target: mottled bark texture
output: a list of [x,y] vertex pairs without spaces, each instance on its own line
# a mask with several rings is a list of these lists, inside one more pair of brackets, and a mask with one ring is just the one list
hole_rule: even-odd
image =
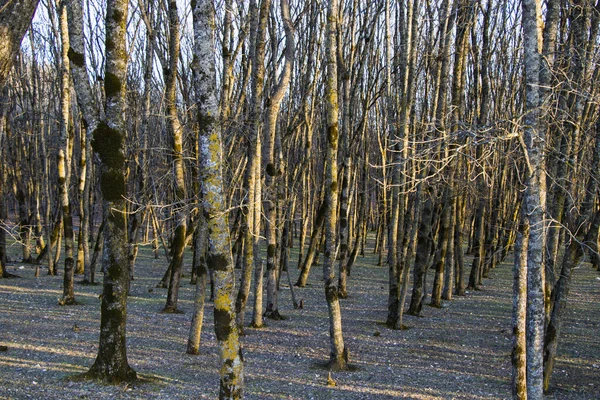
[[81,166],[79,191],[80,195],[80,238],[79,242],[83,252],[82,265],[78,265],[78,269],[83,268],[84,277],[83,283],[93,283],[92,273],[90,269],[91,264],[89,244],[90,234],[90,199],[92,163],[91,154],[91,135],[97,127],[99,120],[99,107],[96,99],[93,95],[86,66],[83,27],[83,9],[81,0],[66,0],[68,25],[69,47],[67,52],[72,80],[84,127],[81,139]]
[[127,297],[129,284],[128,259],[128,237],[126,207],[125,121],[124,116],[127,63],[126,40],[126,25],[128,10],[128,0],[107,0],[106,17],[106,65],[105,70],[106,120],[100,123],[93,133],[92,147],[101,161],[101,192],[104,203],[105,217],[104,243],[102,265],[104,272],[99,346],[98,355],[87,376],[109,382],[131,381],[136,379],[136,373],[128,364],[126,352],[126,331]]
[[278,178],[282,175],[282,165],[276,165],[275,148],[276,141],[280,140],[276,127],[281,103],[289,85],[290,81],[295,52],[294,31],[290,15],[289,4],[287,0],[281,0],[280,5],[286,38],[285,63],[278,82],[267,102],[267,107],[265,111],[265,128],[266,150],[263,155],[263,162],[265,170],[265,199],[264,203],[267,238],[267,303],[265,316],[274,319],[282,319],[278,309],[278,296],[279,268],[276,262],[277,236],[277,195],[278,185],[282,184]]
[[530,228],[527,250],[527,314],[526,318],[527,376],[527,399],[536,400],[543,398],[543,346],[545,313],[544,304],[544,265],[543,256],[545,240],[545,231],[544,216],[546,199],[544,150],[545,146],[545,131],[540,129],[539,122],[541,117],[539,83],[541,56],[541,0],[522,0],[522,25],[524,41],[524,64],[526,84],[526,99],[523,132],[527,164],[523,210],[523,217]]
[[327,70],[325,96],[327,111],[326,121],[327,125],[327,143],[325,169],[324,173],[325,179],[325,199],[327,206],[325,216],[325,245],[323,271],[323,276],[325,287],[325,295],[328,306],[330,327],[330,353],[329,368],[337,370],[343,370],[348,368],[348,352],[345,346],[342,331],[341,311],[335,277],[337,210],[338,193],[337,172],[338,131],[338,117],[339,113],[338,96],[337,59],[337,45],[336,40],[339,28],[338,5],[337,0],[330,0],[327,18]]
[[201,165],[200,174],[204,213],[207,222],[208,238],[207,266],[211,270],[214,283],[214,320],[216,337],[218,342],[221,363],[219,399],[238,399],[243,397],[243,360],[234,310],[233,294],[235,281],[229,231],[223,187],[222,166],[222,141],[220,128],[217,122],[218,110],[218,102],[216,94],[216,74],[214,61],[214,6],[211,0],[196,1],[193,10],[194,32],[195,43],[192,68],[194,73],[198,122],[201,143],[200,150]]
[[162,312],[171,313],[181,312],[177,309],[179,291],[186,240],[187,226],[186,215],[184,205],[186,195],[185,174],[183,156],[183,128],[178,117],[176,100],[177,84],[177,71],[180,49],[179,20],[177,4],[176,0],[170,0],[168,4],[169,24],[170,29],[169,42],[169,65],[165,76],[166,86],[166,104],[168,119],[167,127],[172,138],[173,173],[176,211],[175,220],[175,229],[171,243],[171,249],[172,259],[169,267],[170,275],[166,304]]
[[73,127],[69,126],[71,101],[70,90],[70,65],[68,57],[69,42],[66,1],[61,1],[59,5],[59,20],[61,44],[61,61],[60,82],[61,86],[60,97],[60,146],[58,152],[58,178],[60,205],[63,216],[63,222],[65,250],[63,289],[63,295],[59,301],[59,305],[70,305],[75,304],[74,289],[74,274],[75,270],[74,253],[74,238],[71,207],[69,195],[72,147],[72,141],[71,132]]
[[528,227],[525,225],[520,227],[515,244],[515,256],[513,272],[513,297],[512,320],[513,329],[512,342],[512,395],[514,400],[527,400],[526,374],[526,328],[525,323],[526,319],[527,283],[527,249],[528,245],[527,241],[529,236]]
[[16,56],[18,54],[21,42],[30,24],[38,4],[39,0],[0,0],[0,89],[2,89],[11,70]]
[[206,255],[207,241],[207,233],[206,220],[202,212],[199,218],[195,234],[193,268],[196,274],[196,287],[194,305],[194,312],[192,318],[188,340],[186,353],[195,355],[199,354],[200,341],[203,323],[205,300],[207,277]]

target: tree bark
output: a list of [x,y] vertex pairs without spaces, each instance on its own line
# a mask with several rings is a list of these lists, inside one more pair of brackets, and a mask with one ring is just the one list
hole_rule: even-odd
[[58,151],[58,179],[60,203],[63,216],[63,224],[65,248],[63,295],[59,302],[60,305],[70,305],[75,304],[74,289],[74,272],[75,267],[74,252],[74,236],[69,192],[71,165],[71,154],[72,138],[70,133],[73,128],[69,126],[70,118],[70,89],[70,66],[68,56],[69,42],[66,0],[60,2],[59,9],[60,33],[62,45],[61,49],[61,94],[60,147]]
[[21,42],[26,32],[30,25],[39,1],[40,0],[0,0],[0,39],[1,46],[0,47],[0,91],[4,86],[7,78],[12,68],[15,58],[19,51]]
[[208,234],[206,224],[206,219],[201,211],[195,236],[195,247],[193,264],[193,268],[196,272],[197,278],[194,305],[194,312],[192,318],[188,340],[186,353],[195,355],[199,354],[200,342],[203,322],[207,275],[206,257],[207,239]]
[[515,247],[515,257],[513,271],[513,288],[512,323],[513,327],[512,346],[512,395],[514,400],[527,400],[526,370],[526,313],[527,307],[526,303],[527,299],[527,251],[528,245],[527,241],[529,236],[529,226],[525,225],[520,228]]
[[546,201],[544,150],[545,140],[545,131],[540,130],[539,121],[541,117],[539,83],[541,56],[541,2],[537,0],[522,0],[522,25],[524,37],[524,64],[526,84],[526,99],[523,132],[527,163],[526,188],[524,196],[524,217],[530,229],[527,250],[527,319],[526,323],[527,349],[527,400],[543,399],[543,346],[545,311],[544,306],[544,265],[543,256],[545,240],[545,231],[544,216]]
[[171,243],[171,251],[172,255],[168,290],[166,304],[162,311],[166,313],[177,313],[182,312],[177,308],[179,290],[186,240],[187,224],[184,200],[186,196],[185,173],[183,159],[183,130],[178,116],[176,99],[177,85],[177,69],[180,51],[179,20],[177,4],[176,0],[170,0],[168,4],[169,25],[170,29],[169,44],[169,65],[165,79],[166,83],[166,100],[168,119],[168,127],[173,139],[173,166],[175,201],[175,229]]
[[266,318],[281,319],[277,304],[278,294],[279,269],[276,262],[277,236],[277,184],[281,185],[282,165],[276,166],[275,147],[277,139],[277,119],[282,100],[289,85],[295,56],[294,29],[290,15],[289,4],[287,0],[280,0],[281,12],[286,38],[285,60],[284,67],[273,93],[267,101],[267,107],[265,111],[265,128],[266,150],[263,163],[265,167],[265,199],[264,203],[267,237],[267,304],[265,314]]
[[106,223],[104,234],[104,254],[102,258],[102,267],[104,271],[99,348],[95,362],[87,374],[90,377],[110,382],[131,381],[137,379],[137,374],[128,364],[126,352],[126,331],[127,299],[129,284],[126,202],[125,198],[127,189],[125,154],[125,122],[124,117],[127,63],[126,40],[126,26],[128,10],[128,0],[107,0],[106,17],[106,37],[111,39],[106,42],[105,90],[106,100],[105,109],[106,121],[100,123],[93,133],[92,147],[101,160],[101,187]]
[[234,283],[235,279],[225,201],[223,190],[222,165],[222,144],[221,133],[217,119],[218,115],[218,101],[216,95],[216,74],[214,62],[214,6],[210,0],[200,0],[195,3],[193,10],[194,32],[195,41],[193,66],[201,143],[200,152],[202,161],[200,174],[204,212],[207,218],[208,240],[207,264],[213,275],[215,292],[214,303],[214,321],[221,362],[219,399],[238,399],[243,397],[243,361],[235,315],[233,297]]
[[338,122],[338,94],[337,87],[338,83],[337,72],[337,38],[339,26],[338,7],[338,0],[331,0],[328,7],[327,22],[327,69],[325,93],[327,112],[327,144],[325,168],[324,174],[325,178],[325,200],[327,205],[324,224],[325,230],[325,245],[323,271],[323,275],[325,286],[325,295],[328,306],[330,327],[330,352],[329,369],[344,370],[348,368],[348,352],[344,344],[342,329],[341,311],[335,277],[337,210],[338,187],[337,180]]

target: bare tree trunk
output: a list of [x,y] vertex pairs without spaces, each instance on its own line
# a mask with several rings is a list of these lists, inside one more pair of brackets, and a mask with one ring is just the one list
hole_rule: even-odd
[[279,269],[276,262],[277,234],[277,184],[282,185],[279,181],[283,171],[281,165],[276,166],[275,155],[275,146],[277,139],[276,124],[279,111],[283,97],[289,85],[295,55],[294,30],[290,15],[289,4],[287,0],[281,0],[280,4],[282,18],[286,36],[285,62],[282,73],[272,95],[267,101],[267,108],[265,112],[265,127],[266,151],[264,155],[265,175],[265,205],[267,240],[267,302],[265,317],[273,319],[281,319],[277,303],[278,293]]
[[323,271],[325,287],[325,296],[328,304],[330,327],[330,353],[329,368],[339,370],[344,370],[348,368],[348,352],[345,346],[342,331],[341,309],[336,284],[335,276],[337,211],[338,186],[337,181],[338,119],[337,64],[337,38],[339,26],[338,5],[337,0],[331,0],[328,7],[327,22],[327,71],[325,92],[327,111],[327,144],[325,168],[325,200],[327,205],[324,222],[326,239],[325,244]]
[[318,251],[318,243],[321,235],[326,214],[326,210],[327,206],[326,201],[323,201],[320,206],[314,223],[313,225],[307,253],[303,263],[299,277],[295,285],[299,287],[305,287],[308,279],[309,273]]
[[106,46],[105,92],[106,98],[105,110],[107,122],[101,122],[93,133],[92,147],[101,160],[101,187],[106,223],[104,234],[104,254],[102,258],[102,265],[104,273],[99,348],[95,362],[86,375],[91,377],[110,382],[131,381],[137,379],[137,374],[128,364],[126,352],[126,331],[127,299],[129,284],[129,274],[127,270],[128,250],[126,204],[126,198],[125,127],[124,115],[127,65],[126,38],[126,26],[129,3],[125,0],[107,0],[106,17],[106,37],[112,39]]
[[60,203],[63,216],[63,223],[65,246],[64,276],[63,285],[63,295],[59,302],[60,305],[68,305],[75,304],[74,289],[74,271],[75,267],[74,254],[74,246],[73,227],[71,209],[69,196],[71,153],[70,149],[72,145],[70,134],[71,127],[69,126],[70,114],[70,66],[68,56],[68,49],[70,48],[68,32],[66,0],[60,2],[59,16],[62,47],[61,54],[61,95],[60,148],[58,152],[58,176]]
[[545,241],[545,232],[544,215],[546,203],[545,170],[544,154],[545,132],[539,129],[540,112],[539,82],[541,58],[541,2],[537,0],[522,0],[523,12],[522,23],[524,38],[524,62],[526,81],[526,102],[523,132],[527,163],[526,190],[524,196],[524,214],[530,229],[527,250],[527,319],[526,323],[527,343],[527,400],[543,399],[543,346],[545,313],[544,304],[544,265],[543,256]]
[[208,235],[205,218],[201,211],[197,229],[195,234],[193,268],[196,272],[197,278],[194,305],[194,312],[191,323],[186,353],[195,355],[199,354],[200,341],[203,323],[204,309],[206,289],[207,273],[206,259],[207,237]]
[[529,227],[526,225],[521,227],[517,237],[517,241],[515,247],[515,258],[513,272],[514,277],[513,284],[513,307],[512,322],[513,326],[512,349],[512,391],[513,399],[518,400],[527,400],[526,372],[526,327],[525,323],[526,319],[527,283],[527,251],[528,245]]
[[78,271],[84,271],[83,283],[91,283],[89,270],[90,264],[89,244],[90,228],[90,215],[91,211],[89,202],[90,196],[92,164],[90,139],[91,133],[97,128],[99,116],[99,108],[95,97],[93,96],[87,71],[84,46],[82,1],[77,0],[66,0],[69,41],[69,48],[67,54],[78,104],[83,116],[83,126],[81,138],[81,166],[79,187],[80,199],[80,206],[79,247],[82,253],[78,258]]
[[11,70],[15,58],[19,51],[21,42],[31,22],[39,0],[1,0],[0,5],[0,91],[4,86],[7,78]]
[[187,222],[184,202],[186,197],[185,176],[183,157],[183,129],[179,120],[176,101],[177,81],[177,71],[180,49],[179,19],[176,1],[169,1],[168,11],[170,32],[169,43],[169,67],[165,78],[166,84],[166,100],[169,131],[173,138],[173,167],[176,215],[175,220],[175,229],[171,244],[172,259],[169,267],[170,273],[168,292],[165,306],[162,311],[166,313],[176,313],[180,312],[177,306],[182,267],[186,241]]
[[193,67],[195,79],[198,113],[198,120],[201,136],[201,182],[204,213],[207,217],[208,241],[207,266],[212,271],[215,289],[214,310],[215,331],[220,350],[221,365],[219,399],[239,399],[243,397],[243,361],[234,309],[233,292],[235,279],[229,232],[223,192],[222,165],[222,144],[220,128],[216,119],[218,115],[218,101],[216,95],[216,74],[214,62],[214,6],[210,0],[202,0],[195,3],[193,11],[195,45]]

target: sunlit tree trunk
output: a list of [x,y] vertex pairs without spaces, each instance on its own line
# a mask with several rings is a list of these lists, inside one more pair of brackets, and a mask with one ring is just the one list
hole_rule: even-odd
[[169,67],[165,78],[166,82],[166,105],[168,117],[168,127],[173,140],[173,167],[175,202],[175,228],[171,244],[171,260],[168,292],[165,306],[162,312],[172,313],[180,311],[177,306],[178,300],[179,288],[185,247],[187,226],[185,204],[186,193],[184,164],[183,159],[183,130],[177,112],[176,96],[177,92],[177,69],[180,51],[179,20],[177,4],[176,0],[170,0],[168,9],[170,33],[169,40]]
[[526,319],[527,283],[527,268],[528,226],[525,225],[520,228],[515,247],[515,257],[513,271],[513,299],[512,322],[513,326],[512,347],[512,391],[513,399],[518,400],[527,400],[526,373],[526,328],[525,323]]
[[526,97],[523,133],[527,164],[524,199],[524,217],[530,229],[527,250],[527,319],[526,323],[527,345],[527,399],[532,400],[543,399],[543,346],[545,313],[544,302],[544,265],[543,256],[545,241],[545,233],[544,214],[546,202],[544,148],[545,144],[545,131],[540,130],[539,121],[541,117],[539,83],[542,39],[541,32],[541,0],[522,0],[522,24],[524,39],[524,64],[526,84]]
[[63,289],[63,295],[58,304],[66,305],[75,304],[74,289],[74,236],[69,191],[71,166],[71,150],[72,142],[71,132],[73,128],[69,126],[70,120],[70,90],[70,65],[68,57],[68,51],[70,47],[69,41],[67,17],[67,6],[66,1],[60,1],[59,13],[61,44],[61,104],[60,137],[60,147],[58,151],[58,177],[60,204],[63,217],[63,222],[65,250]]
[[21,42],[31,22],[39,1],[40,0],[0,0],[0,7],[0,90],[4,87],[7,77],[11,70],[15,58],[19,51]]
[[91,146],[90,142],[91,134],[97,127],[99,118],[99,109],[96,99],[93,95],[87,70],[84,45],[82,0],[66,0],[69,38],[69,48],[67,53],[78,106],[81,111],[83,123],[82,135],[80,140],[81,146],[81,166],[79,187],[80,199],[80,207],[79,246],[83,252],[82,260],[78,260],[78,270],[82,269],[84,274],[83,283],[91,283],[89,242],[90,236],[90,206],[89,202],[91,186],[92,172]]
[[196,2],[193,11],[195,45],[194,50],[194,68],[196,96],[201,143],[200,150],[201,160],[201,183],[204,212],[207,218],[208,242],[207,265],[213,275],[215,292],[214,299],[214,320],[216,337],[219,345],[221,362],[219,399],[238,399],[243,397],[243,362],[234,308],[233,293],[235,280],[231,250],[230,238],[223,187],[222,168],[222,146],[221,131],[217,120],[218,114],[218,102],[216,94],[216,72],[214,62],[214,6],[211,0],[201,0]]
[[330,328],[330,355],[329,366],[333,369],[347,369],[348,357],[348,352],[344,344],[342,329],[341,311],[335,277],[335,271],[337,227],[337,208],[338,186],[337,181],[338,119],[337,62],[336,58],[337,52],[336,40],[339,28],[338,5],[337,0],[330,0],[328,7],[327,22],[327,69],[325,93],[327,112],[327,143],[325,169],[324,173],[325,179],[325,198],[327,206],[325,217],[325,245],[323,269],[323,276],[325,284],[325,296],[328,304]]
[[196,272],[197,278],[194,305],[194,312],[192,318],[188,340],[186,353],[190,354],[199,354],[200,341],[203,323],[205,300],[207,277],[206,255],[207,239],[208,234],[205,217],[201,211],[195,234],[193,268]]
[[277,185],[281,185],[282,166],[276,166],[275,146],[276,141],[281,139],[276,138],[277,132],[276,127],[278,115],[282,100],[290,82],[292,68],[295,55],[294,30],[290,15],[288,0],[281,0],[280,4],[282,17],[286,36],[285,63],[278,82],[272,94],[267,100],[267,106],[265,112],[265,129],[266,151],[263,155],[265,170],[265,199],[264,203],[267,237],[267,302],[265,316],[274,319],[280,319],[277,301],[278,295],[279,267],[276,262],[277,236]]

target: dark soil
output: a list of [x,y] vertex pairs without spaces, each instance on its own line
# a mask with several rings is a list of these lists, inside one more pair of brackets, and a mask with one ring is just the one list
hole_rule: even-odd
[[[375,256],[358,260],[349,281],[349,298],[342,300],[344,335],[353,371],[329,373],[321,367],[328,359],[328,320],[320,267],[315,267],[306,288],[296,288],[296,296],[303,301],[303,309],[293,309],[289,288],[282,284],[279,311],[286,318],[276,321],[266,319],[267,328],[247,329],[244,339],[246,399],[510,399],[510,381],[512,260],[499,266],[485,282],[482,291],[472,292],[444,304],[441,310],[425,306],[422,318],[404,316],[405,331],[385,329],[387,294],[387,268],[375,267]],[[0,280],[0,346],[7,346],[0,354],[0,399],[215,399],[218,393],[218,357],[212,321],[211,303],[207,301],[200,355],[192,356],[185,353],[195,290],[184,277],[178,305],[185,314],[160,314],[166,299],[166,289],[154,288],[168,266],[165,260],[153,260],[147,247],[140,252],[128,307],[128,360],[141,378],[137,383],[113,386],[71,378],[88,370],[97,354],[101,286],[76,286],[76,306],[58,306],[62,291],[62,276],[47,276],[44,269],[38,278],[34,277],[35,266],[12,262],[8,270],[22,278]],[[584,263],[575,273],[553,381],[552,399],[598,399],[600,390],[600,274]],[[16,258],[17,249],[12,247],[10,256]],[[297,270],[292,270],[292,283],[297,278]]]

